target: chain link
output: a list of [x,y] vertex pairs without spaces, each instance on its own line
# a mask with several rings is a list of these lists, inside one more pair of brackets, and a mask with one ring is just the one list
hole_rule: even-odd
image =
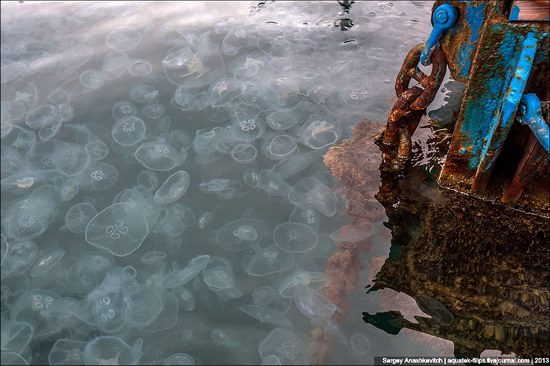
[[[375,140],[381,148],[383,154],[384,170],[401,171],[410,157],[412,146],[411,138],[428,106],[433,100],[445,75],[447,63],[445,56],[440,47],[436,46],[431,56],[432,68],[430,75],[427,75],[419,69],[418,65],[424,44],[421,43],[411,49],[407,55],[396,79],[395,87],[397,99],[389,114],[385,130],[376,136]],[[413,78],[420,84],[412,87],[408,85]]]

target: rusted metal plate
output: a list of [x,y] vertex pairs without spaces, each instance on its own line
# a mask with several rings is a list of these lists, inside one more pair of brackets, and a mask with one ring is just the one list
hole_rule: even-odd
[[512,4],[509,19],[511,21],[550,21],[550,0],[515,0]]

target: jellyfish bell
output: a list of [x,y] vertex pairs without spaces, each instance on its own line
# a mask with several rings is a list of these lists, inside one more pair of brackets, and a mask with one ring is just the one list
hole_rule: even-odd
[[265,276],[280,272],[286,271],[295,265],[295,260],[293,254],[288,252],[283,251],[273,244],[256,252],[252,258],[251,258],[247,267],[247,273],[252,276]]
[[183,196],[187,191],[189,187],[190,183],[190,176],[188,172],[183,170],[179,170],[168,177],[164,183],[161,186],[155,193],[154,198],[155,202],[160,205],[166,205],[175,202]]
[[287,159],[294,154],[298,152],[298,147],[294,140],[291,136],[284,134],[268,134],[270,135],[265,135],[261,146],[262,151],[266,157],[272,160],[282,160]]
[[113,165],[97,161],[91,161],[82,172],[77,176],[77,180],[81,188],[85,190],[90,190],[94,191],[99,190],[106,190],[112,187],[118,179],[119,173],[117,169]]
[[[135,151],[135,157],[145,168],[156,171],[168,171],[179,165],[183,162],[182,155],[185,150],[179,151],[163,138],[159,138],[152,141],[142,143]],[[186,152],[183,157],[187,156]]]
[[61,260],[65,255],[65,250],[58,249],[50,252],[38,259],[30,270],[29,275],[32,277],[39,277],[44,275],[50,272]]
[[162,309],[158,316],[148,325],[140,329],[148,333],[155,333],[167,330],[175,326],[176,322],[177,323],[179,311],[179,303],[176,297],[169,291],[163,289],[155,288],[155,290],[160,296],[162,300]]
[[142,354],[142,344],[143,342],[141,338],[135,341],[134,345],[130,346],[121,339],[117,337],[109,336],[102,336],[93,339],[87,343],[82,352],[82,358],[85,365],[116,364],[134,365],[138,364]]
[[139,31],[133,27],[127,26],[120,26],[111,30],[107,35],[105,39],[105,44],[110,48],[114,50],[125,52],[134,49],[141,41],[142,37]]
[[338,123],[327,118],[315,118],[304,124],[299,133],[301,143],[312,149],[321,149],[334,144],[341,138],[341,130]]
[[82,257],[75,261],[72,266],[68,269],[66,277],[66,286],[73,292],[78,295],[86,295],[101,284],[106,275],[114,268],[112,261],[108,258],[102,255],[94,254],[90,254]]
[[178,301],[182,309],[186,311],[193,311],[196,306],[196,298],[192,291],[188,289],[183,285],[172,287],[171,291]]
[[177,269],[165,275],[161,280],[159,284],[159,288],[168,289],[173,288],[178,286],[182,286],[197,276],[206,266],[210,262],[211,258],[209,255],[200,255],[191,259],[187,266],[180,270]]
[[216,237],[221,246],[228,250],[237,251],[250,248],[258,244],[258,242],[266,229],[266,225],[262,220],[256,219],[239,219],[228,222],[220,228],[216,234]]
[[294,298],[294,293],[295,287],[299,284],[303,284],[317,288],[318,288],[326,283],[327,278],[325,272],[316,272],[304,271],[300,270],[295,272],[290,273],[282,279],[278,289],[278,293],[285,298]]
[[[15,240],[8,245],[6,244],[5,252],[3,256],[3,263],[1,267],[1,278],[3,279],[8,277],[12,277],[25,272],[33,265],[38,255],[38,247],[32,240]],[[5,239],[2,243],[6,243]]]
[[210,290],[217,292],[230,289],[235,286],[235,278],[232,266],[230,262],[224,258],[220,257],[212,257],[210,262],[207,264],[203,270],[203,280]]
[[123,291],[123,301],[125,305],[123,307],[123,317],[130,327],[141,328],[145,327],[152,323],[161,312],[163,305],[162,297],[160,295],[153,287],[142,285],[134,285],[129,287],[125,287]]
[[297,308],[314,323],[322,323],[330,319],[338,309],[338,307],[332,303],[317,291],[305,284],[300,283],[296,285],[294,292],[294,298]]
[[291,203],[304,210],[314,207],[322,214],[329,217],[334,216],[337,210],[336,204],[337,200],[336,196],[332,190],[318,179],[314,177],[307,177],[298,182],[288,193],[288,197]]
[[145,138],[146,130],[146,125],[144,121],[140,118],[135,116],[129,116],[118,119],[113,126],[111,131],[111,135],[114,141],[119,144],[123,146],[132,146],[143,140]]
[[295,334],[288,330],[281,328],[274,328],[258,346],[258,351],[262,359],[272,356],[277,357],[282,364],[299,365],[304,364],[308,364],[307,348],[303,341]]
[[48,360],[50,365],[64,365],[83,364],[82,356],[82,352],[86,344],[86,342],[77,341],[69,339],[62,338],[57,340],[52,347],[48,355]]

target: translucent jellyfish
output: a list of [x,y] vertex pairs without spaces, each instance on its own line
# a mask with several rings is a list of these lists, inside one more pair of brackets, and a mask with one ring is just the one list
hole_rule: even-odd
[[2,147],[6,147],[8,146],[13,148],[24,157],[35,145],[37,140],[36,138],[36,134],[34,131],[30,131],[19,126],[14,125],[10,132],[6,136],[2,136]]
[[232,127],[239,139],[247,141],[255,140],[263,135],[266,129],[267,124],[260,111],[262,111],[256,107],[248,106],[241,103],[235,107],[235,117],[233,118]]
[[86,143],[84,146],[84,148],[88,154],[89,158],[97,161],[101,160],[106,157],[109,153],[109,147],[102,141],[98,139],[96,139]]
[[301,312],[315,323],[322,323],[330,319],[338,309],[338,307],[329,301],[321,294],[309,286],[300,283],[295,286],[294,295],[295,304],[300,311]]
[[84,233],[88,223],[97,213],[96,209],[91,204],[87,203],[78,203],[73,206],[67,210],[65,217],[65,224],[68,230],[75,233]]
[[142,110],[142,114],[146,117],[150,119],[158,119],[164,115],[165,111],[165,107],[161,104],[156,103],[154,104],[149,104],[145,106]]
[[48,101],[54,105],[58,106],[65,103],[69,103],[70,99],[70,93],[62,89],[55,89],[48,94]]
[[189,227],[195,224],[196,220],[192,209],[182,203],[176,202],[162,208],[161,214],[156,224],[155,232],[163,233],[171,237],[178,237],[184,232],[185,228]]
[[179,311],[179,307],[177,298],[169,291],[161,289],[155,288],[155,290],[160,294],[162,301],[162,309],[159,315],[154,319],[152,323],[140,329],[149,333],[154,333],[166,330],[171,328],[177,323]]
[[200,255],[195,257],[190,261],[186,267],[180,270],[175,270],[165,275],[161,280],[158,287],[165,289],[173,288],[175,287],[184,285],[191,280],[201,272],[206,266],[210,262],[211,258],[209,255]]
[[316,288],[323,286],[327,278],[324,272],[296,271],[285,276],[281,282],[278,289],[280,295],[286,298],[294,298],[294,293],[295,287],[299,284],[310,285]]
[[296,207],[291,214],[289,218],[289,222],[292,222],[304,224],[310,226],[315,232],[319,232],[320,226],[320,221],[321,217],[317,209],[312,207],[305,210]]
[[148,75],[153,71],[153,67],[151,63],[146,60],[140,59],[136,60],[135,60],[128,65],[128,71],[131,75],[136,76],[143,76]]
[[68,365],[83,364],[82,353],[83,350],[86,345],[86,342],[77,341],[69,339],[58,339],[54,344],[48,356],[48,360],[50,365]]
[[145,138],[146,130],[146,126],[143,120],[135,116],[130,116],[119,119],[113,126],[111,132],[112,137],[115,142],[121,145],[126,146],[131,146],[141,141]]
[[277,311],[266,306],[258,305],[242,305],[237,308],[242,311],[256,319],[262,323],[268,323],[278,325],[286,326],[290,326],[291,322],[281,313]]
[[239,25],[231,28],[227,33],[223,41],[222,52],[227,55],[236,55],[241,48],[248,47],[253,47],[257,46],[257,33],[255,25]]
[[194,294],[189,290],[182,285],[171,288],[173,294],[177,299],[182,309],[186,311],[194,311],[196,304],[196,298]]
[[144,170],[139,173],[137,177],[137,183],[138,187],[142,187],[147,190],[150,191],[154,190],[158,185],[159,183],[159,179],[157,174],[153,171],[148,170]]
[[129,63],[129,58],[127,54],[121,51],[113,50],[106,54],[103,59],[102,71],[105,79],[113,80],[121,76],[126,72],[128,63]]
[[220,138],[224,131],[221,127],[215,127],[212,129],[200,129],[196,131],[195,137],[192,143],[193,149],[199,156],[208,157],[212,157],[216,152],[216,141]]
[[370,342],[368,339],[364,334],[360,333],[354,333],[350,338],[349,343],[354,351],[359,354],[362,355],[367,354],[370,350],[371,347]]
[[73,292],[78,295],[86,295],[98,286],[102,282],[105,277],[114,267],[111,261],[107,258],[101,255],[87,255],[74,262],[67,272],[66,281],[67,287]]
[[229,200],[235,197],[239,192],[242,188],[242,184],[238,181],[229,179],[221,178],[214,178],[207,182],[199,183],[199,190],[204,193],[214,194],[219,198],[223,200]]
[[86,241],[99,249],[116,256],[125,256],[130,254],[139,248],[148,234],[149,230],[147,222],[144,213],[125,203],[116,203],[106,208],[97,214],[86,226],[85,235]]
[[273,166],[272,171],[282,178],[286,179],[302,171],[312,164],[313,162],[318,160],[323,154],[322,150],[314,150],[309,152],[305,153],[298,154],[286,160],[281,161]]
[[240,96],[241,92],[240,81],[236,79],[232,78],[222,78],[212,83],[206,93],[206,98],[205,103],[210,106],[216,107],[220,107],[229,105],[232,101]]
[[279,107],[279,97],[275,88],[268,82],[258,78],[255,78],[242,83],[241,90],[243,104],[265,110],[275,109]]
[[173,129],[170,133],[170,143],[175,147],[178,149],[186,149],[186,150],[192,147],[192,140],[193,140],[191,136],[186,130],[180,129]]
[[184,353],[176,353],[162,360],[160,364],[163,365],[195,365],[195,362],[192,356],[189,355]]
[[154,199],[157,204],[162,205],[166,205],[174,202],[181,198],[187,191],[189,187],[190,181],[190,176],[188,172],[183,170],[181,170],[171,174],[156,192],[155,191]]
[[137,108],[131,103],[127,101],[119,101],[113,105],[112,110],[113,117],[118,120],[118,119],[127,118],[125,117],[135,116],[137,113]]
[[217,240],[225,249],[233,251],[239,251],[245,249],[251,248],[258,244],[258,243],[266,229],[265,223],[261,220],[257,219],[237,219],[227,223],[219,229],[216,235]]
[[30,342],[33,336],[34,331],[32,326],[26,322],[6,321],[2,319],[3,324],[1,330],[1,351],[8,352],[21,353]]
[[124,326],[125,320],[123,316],[122,311],[124,305],[122,292],[118,291],[99,291],[101,292],[91,294],[91,307],[94,320],[94,324],[101,332],[108,333],[113,333],[119,331]]
[[273,237],[276,245],[283,250],[290,252],[304,252],[316,247],[318,239],[317,235],[312,228],[307,225],[298,223],[285,222],[285,223],[280,224],[273,230]]
[[64,250],[59,249],[51,252],[38,259],[30,270],[30,277],[39,277],[46,274],[63,258],[65,254]]
[[262,169],[258,176],[258,182],[257,187],[261,189],[270,195],[275,196],[283,196],[287,195],[291,188],[291,187],[283,178],[273,171],[271,170]]
[[332,190],[315,177],[309,177],[300,181],[292,187],[288,194],[288,197],[291,203],[304,210],[314,207],[322,214],[329,217],[334,216],[337,210],[336,206],[337,200],[336,196]]
[[30,128],[36,130],[41,128],[45,126],[57,126],[61,121],[61,117],[59,116],[58,109],[55,105],[47,104],[34,109],[27,114],[25,118],[25,124]]
[[88,62],[91,58],[93,53],[93,48],[90,46],[81,44],[72,47],[68,49],[62,53],[60,59],[62,64],[68,68],[73,69],[77,69],[81,67]]
[[294,266],[295,262],[293,254],[285,251],[280,250],[277,246],[271,245],[259,251],[251,258],[247,268],[247,274],[254,276],[266,276],[274,273],[286,271],[287,270]]
[[159,95],[159,91],[154,87],[150,85],[146,84],[139,84],[135,86],[130,90],[130,98],[135,102],[141,104],[153,103],[157,100]]
[[282,365],[281,362],[281,360],[275,355],[269,354],[271,355],[266,355],[266,356],[262,358],[261,365]]
[[81,84],[82,85],[86,88],[91,89],[97,89],[104,85],[105,80],[104,80],[102,75],[99,71],[95,70],[85,70],[85,71],[79,74],[79,80]]
[[6,83],[12,81],[16,79],[21,75],[22,75],[25,70],[26,66],[24,63],[13,61],[15,62],[11,62],[1,65],[1,83]]
[[211,260],[203,270],[203,280],[210,290],[217,292],[229,289],[235,287],[235,278],[233,273],[233,269],[231,263],[225,259],[221,257],[212,257]]
[[201,230],[205,228],[208,225],[211,220],[213,215],[212,213],[207,211],[200,215],[198,219],[197,220],[197,225]]
[[55,216],[55,210],[56,204],[54,200],[55,196],[51,197],[46,194],[33,196],[17,200],[11,203],[4,211],[2,217],[2,225],[3,231],[9,237],[19,239],[37,237],[45,232]]
[[119,26],[110,31],[106,37],[105,42],[108,47],[115,50],[124,52],[132,49],[136,47],[141,41],[142,37],[139,31],[132,27],[128,26]]
[[257,188],[259,177],[259,171],[255,168],[249,168],[245,170],[244,169],[242,176],[243,182],[248,186],[253,188]]
[[173,97],[171,101],[171,105],[175,107],[184,111],[189,111],[193,110],[198,109],[199,102],[206,94],[205,92],[201,93],[195,94],[190,93],[188,89],[181,86],[179,86],[176,90]]
[[237,58],[232,61],[228,66],[228,70],[236,77],[241,77],[248,78],[253,77],[267,67],[269,59],[266,56],[262,55],[251,57],[251,55],[245,55]]
[[236,348],[240,346],[240,342],[234,338],[230,336],[227,332],[221,329],[213,329],[211,333],[210,332],[210,337],[214,343],[221,346],[231,348]]
[[182,156],[186,158],[187,154],[184,155],[163,138],[160,138],[156,140],[143,143],[135,150],[135,157],[145,168],[157,171],[167,171],[172,169],[183,162]]
[[25,358],[24,358],[19,354],[14,352],[10,352],[4,351],[2,349],[0,356],[0,363],[3,365],[28,365],[28,363]]
[[3,177],[17,173],[28,168],[27,160],[15,149],[11,147],[2,145],[1,148],[1,158],[0,162],[1,166],[0,170],[2,173],[2,177]]
[[298,152],[298,147],[291,136],[282,134],[284,135],[270,135],[265,137],[261,145],[261,149],[265,156],[270,159],[275,160],[281,160],[286,159]]
[[[121,192],[116,196],[115,201],[128,204],[135,210],[143,212],[149,228],[153,228],[157,222],[161,213],[161,207],[155,203],[152,194],[147,190],[139,187],[135,189],[127,189]],[[176,214],[177,213],[177,209],[170,212]]]
[[142,285],[134,285],[123,289],[123,300],[125,304],[123,308],[123,316],[129,326],[139,328],[145,327],[153,322],[162,310],[163,304],[161,294],[151,287]]
[[78,177],[78,181],[82,189],[89,190],[106,190],[112,187],[118,179],[119,173],[115,167],[109,164],[97,161],[91,161],[90,163]]
[[1,248],[0,265],[3,264],[5,257],[9,249],[9,245],[5,237],[2,233],[0,233],[1,243]]
[[141,257],[141,262],[145,264],[152,264],[161,262],[165,260],[166,258],[166,253],[162,251],[149,251]]
[[136,365],[138,364],[142,354],[142,339],[137,339],[131,347],[118,337],[102,336],[93,339],[87,343],[82,352],[82,358],[85,365]]
[[337,123],[329,119],[314,119],[303,125],[300,132],[299,131],[300,142],[306,146],[313,149],[320,149],[335,144],[341,137],[341,129]]
[[73,119],[73,118],[75,114],[74,108],[71,104],[67,103],[63,103],[58,106],[58,112],[60,116],[62,122],[68,122]]
[[61,329],[63,325],[62,318],[59,313],[57,307],[61,306],[61,297],[52,291],[37,289],[31,289],[20,297],[12,309],[10,309],[10,313],[13,320],[26,322],[33,327],[34,333],[34,337],[41,337],[50,335],[55,333]]
[[309,363],[307,353],[307,348],[303,341],[300,338],[290,331],[282,328],[274,328],[260,344],[258,347],[258,351],[262,359],[264,359],[271,355],[277,357],[283,365],[289,364],[292,365],[304,365]]
[[453,324],[454,320],[454,315],[441,303],[432,297],[421,295],[413,297],[421,310],[427,314],[431,315],[434,320],[438,323],[443,326],[449,326]]
[[375,228],[373,224],[365,220],[358,224],[350,225],[346,225],[331,234],[330,233],[330,238],[337,242],[346,242],[353,243],[368,239],[373,236]]
[[1,278],[3,279],[8,277],[12,277],[25,272],[32,266],[36,259],[38,254],[38,248],[36,244],[28,239],[23,241],[11,242],[7,248],[7,252],[5,253],[3,263],[1,267]]

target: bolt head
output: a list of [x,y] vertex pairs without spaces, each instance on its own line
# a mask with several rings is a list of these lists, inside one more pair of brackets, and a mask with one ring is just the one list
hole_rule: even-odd
[[439,23],[444,23],[449,19],[447,11],[445,9],[441,9],[440,11],[435,14],[435,20]]

